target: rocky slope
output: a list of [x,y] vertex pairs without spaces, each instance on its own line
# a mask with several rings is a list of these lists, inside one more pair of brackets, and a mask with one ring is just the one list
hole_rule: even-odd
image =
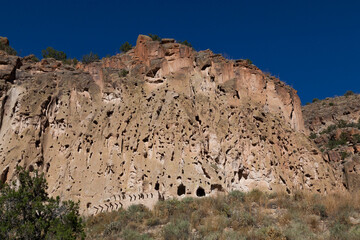
[[127,206],[132,203],[142,203],[151,207],[157,200],[171,197],[204,196],[237,189],[245,191],[255,188],[269,191],[302,189],[324,193],[336,189],[341,189],[330,165],[325,162],[317,147],[305,136],[300,101],[295,90],[243,60],[227,60],[209,50],[197,52],[170,39],[155,42],[145,35],[139,35],[136,47],[128,52],[86,65],[78,64],[76,68],[51,59],[45,59],[35,64],[30,57],[21,58],[0,53],[0,166],[1,182],[14,178],[14,170],[17,165],[44,172],[49,183],[49,193],[65,199],[81,200],[81,209],[85,215]]
[[326,161],[330,163],[337,172],[336,175],[341,177],[344,185],[351,191],[355,191],[360,190],[360,95],[356,94],[348,94],[350,95],[333,98],[330,98],[312,103],[303,107],[303,113],[305,121],[305,125],[308,129],[311,137],[325,155]]

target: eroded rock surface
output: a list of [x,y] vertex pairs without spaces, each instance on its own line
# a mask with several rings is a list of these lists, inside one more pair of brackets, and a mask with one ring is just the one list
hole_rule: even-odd
[[360,116],[360,94],[349,94],[351,95],[337,97],[333,98],[329,98],[309,104],[303,107],[303,112],[305,120],[305,125],[309,132],[311,137],[325,155],[326,160],[336,171],[336,175],[343,183],[345,187],[351,191],[356,191],[360,190]]
[[[285,190],[290,192],[296,189],[304,189],[323,193],[339,188],[331,167],[323,159],[316,146],[305,136],[300,101],[295,90],[276,79],[263,74],[259,69],[243,60],[231,61],[213,53],[209,50],[197,52],[170,39],[161,42],[153,41],[147,36],[139,35],[136,47],[125,54],[121,54],[87,65],[78,64],[76,69],[51,59],[44,59],[37,64],[20,58],[21,64],[15,67],[15,79],[10,81],[3,77],[0,83],[0,173],[2,182],[13,178],[14,168],[19,165],[45,172],[49,185],[49,193],[65,199],[81,200],[82,213],[90,214],[126,206],[139,201],[150,206],[159,199],[189,196],[203,196],[237,189],[247,191],[256,188],[267,190]],[[5,62],[7,55],[0,55],[0,62]]]

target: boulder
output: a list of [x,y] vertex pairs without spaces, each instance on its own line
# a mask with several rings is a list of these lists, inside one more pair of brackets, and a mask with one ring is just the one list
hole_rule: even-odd
[[339,153],[335,151],[330,151],[326,154],[328,155],[329,162],[339,162],[341,161],[341,157]]
[[2,45],[9,46],[9,42],[8,38],[4,37],[0,37],[0,44]]
[[355,156],[352,160],[348,161],[344,164],[344,178],[345,184],[349,190],[355,192],[359,190],[360,190],[360,162],[359,157]]
[[14,82],[12,81],[15,80],[16,74],[16,69],[20,68],[21,67],[21,63],[20,58],[16,56],[4,55],[0,55],[0,79],[3,79],[10,82]]

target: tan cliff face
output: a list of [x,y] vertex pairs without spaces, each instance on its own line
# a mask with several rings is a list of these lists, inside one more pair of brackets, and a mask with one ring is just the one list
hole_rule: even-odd
[[302,107],[305,120],[305,125],[320,150],[324,153],[326,161],[335,169],[336,175],[341,180],[348,190],[356,192],[360,190],[360,94],[351,94],[349,95],[323,99]]
[[147,36],[139,35],[136,47],[125,54],[121,54],[87,65],[78,64],[76,69],[52,59],[44,59],[37,64],[26,59],[0,54],[0,175],[2,182],[13,178],[14,169],[18,165],[44,172],[49,184],[49,193],[65,199],[81,200],[81,209],[85,215],[127,206],[132,203],[143,203],[150,206],[160,199],[174,197],[201,196],[236,190],[248,191],[254,188],[265,190],[284,190],[291,192],[297,188],[324,193],[339,188],[330,166],[325,162],[315,146],[305,137],[300,102],[296,91],[274,78],[265,75],[259,69],[243,60],[230,61],[208,50],[198,52],[171,39],[153,41]]

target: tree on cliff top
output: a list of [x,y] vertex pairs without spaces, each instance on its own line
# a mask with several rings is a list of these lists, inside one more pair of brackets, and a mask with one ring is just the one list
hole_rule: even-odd
[[67,58],[66,54],[62,51],[55,50],[55,49],[51,47],[47,47],[46,49],[42,50],[42,54],[43,58],[53,58],[60,61],[65,61]]
[[132,49],[132,46],[129,42],[125,42],[125,43],[121,45],[120,50],[120,51],[125,53]]
[[58,196],[56,199],[49,197],[46,191],[48,187],[43,174],[39,175],[37,171],[31,177],[30,172],[18,167],[18,181],[13,181],[11,185],[0,183],[0,239],[65,239],[77,239],[85,237],[83,223],[78,211],[79,209],[78,203],[70,201],[61,202]]
[[82,61],[84,64],[88,64],[99,60],[100,59],[98,55],[98,54],[90,52],[91,53],[87,54],[82,57]]

